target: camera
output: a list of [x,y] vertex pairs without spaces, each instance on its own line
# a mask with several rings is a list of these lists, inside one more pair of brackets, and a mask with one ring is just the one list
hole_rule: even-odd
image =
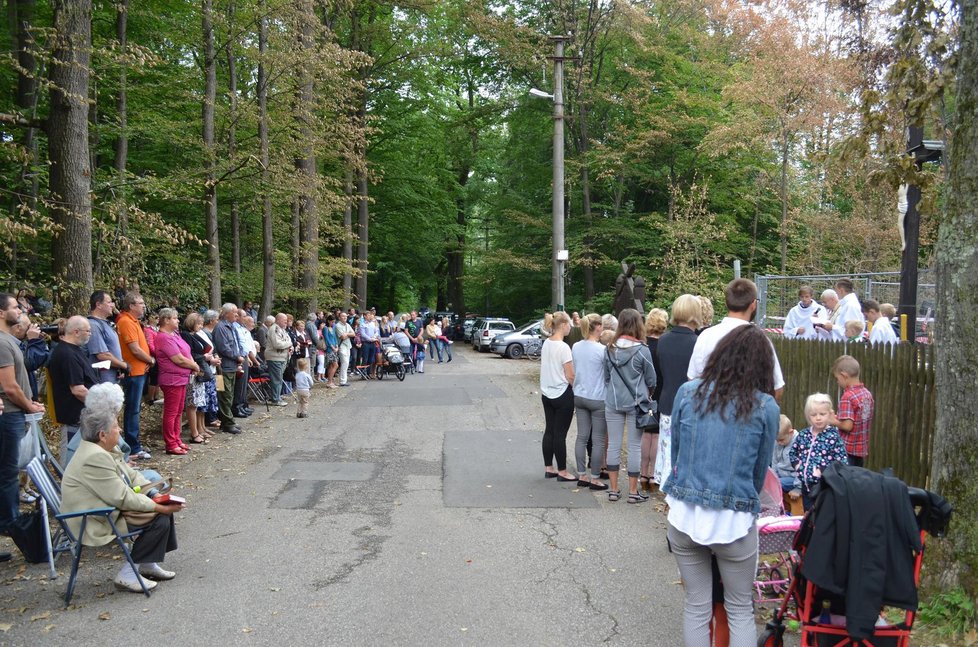
[[40,327],[40,331],[44,334],[51,336],[57,336],[59,332],[59,326],[56,324],[49,325],[44,325]]

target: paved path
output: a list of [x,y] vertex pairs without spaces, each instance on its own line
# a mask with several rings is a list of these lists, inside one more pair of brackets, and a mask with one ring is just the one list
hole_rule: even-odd
[[206,447],[195,446],[190,457],[155,461],[164,473],[175,470],[177,489],[186,494],[190,505],[177,521],[181,546],[165,564],[179,573],[176,580],[161,584],[151,598],[115,592],[109,580],[120,564],[108,555],[84,564],[72,608],[62,612],[59,600],[67,578],[47,582],[45,566],[0,565],[0,630],[0,645],[102,645],[134,640],[159,645],[633,645],[673,647],[681,643],[681,595],[675,563],[665,548],[665,520],[660,500],[638,506],[542,478],[540,451],[542,415],[533,360],[511,361],[461,348],[451,364],[428,363],[426,374],[407,377],[405,381],[359,382],[338,391],[315,390],[309,419],[296,420],[292,406],[252,417],[240,437],[221,436]]

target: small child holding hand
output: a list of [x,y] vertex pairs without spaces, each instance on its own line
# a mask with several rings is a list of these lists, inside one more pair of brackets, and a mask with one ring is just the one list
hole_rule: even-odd
[[305,357],[297,359],[295,375],[296,393],[298,400],[297,418],[304,418],[308,417],[307,409],[310,398],[311,390],[313,383],[312,377],[309,372],[309,360]]
[[804,509],[808,511],[814,503],[811,496],[812,489],[820,482],[823,470],[835,461],[848,464],[845,445],[837,429],[829,424],[834,417],[831,400],[827,394],[815,393],[806,398],[805,413],[810,426],[799,432],[792,445],[789,452],[791,464],[798,470]]

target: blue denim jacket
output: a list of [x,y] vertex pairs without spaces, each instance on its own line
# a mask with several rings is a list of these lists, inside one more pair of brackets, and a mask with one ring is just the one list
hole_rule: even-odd
[[760,509],[759,497],[770,461],[779,425],[780,408],[770,394],[757,393],[758,404],[746,421],[734,418],[733,407],[728,407],[726,419],[719,412],[701,413],[695,409],[694,395],[702,380],[696,379],[684,384],[677,393],[671,420],[671,444],[672,472],[662,490],[677,499],[706,508],[758,513]]

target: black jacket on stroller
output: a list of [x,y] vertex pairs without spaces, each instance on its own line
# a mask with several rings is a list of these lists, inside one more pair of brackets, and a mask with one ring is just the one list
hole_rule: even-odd
[[922,549],[917,522],[906,485],[898,479],[857,467],[834,463],[825,469],[821,482],[813,492],[816,502],[800,538],[808,545],[801,568],[802,575],[824,591],[845,598],[846,629],[851,639],[871,638],[881,607],[885,605],[915,611],[919,602],[914,574],[914,553]]

